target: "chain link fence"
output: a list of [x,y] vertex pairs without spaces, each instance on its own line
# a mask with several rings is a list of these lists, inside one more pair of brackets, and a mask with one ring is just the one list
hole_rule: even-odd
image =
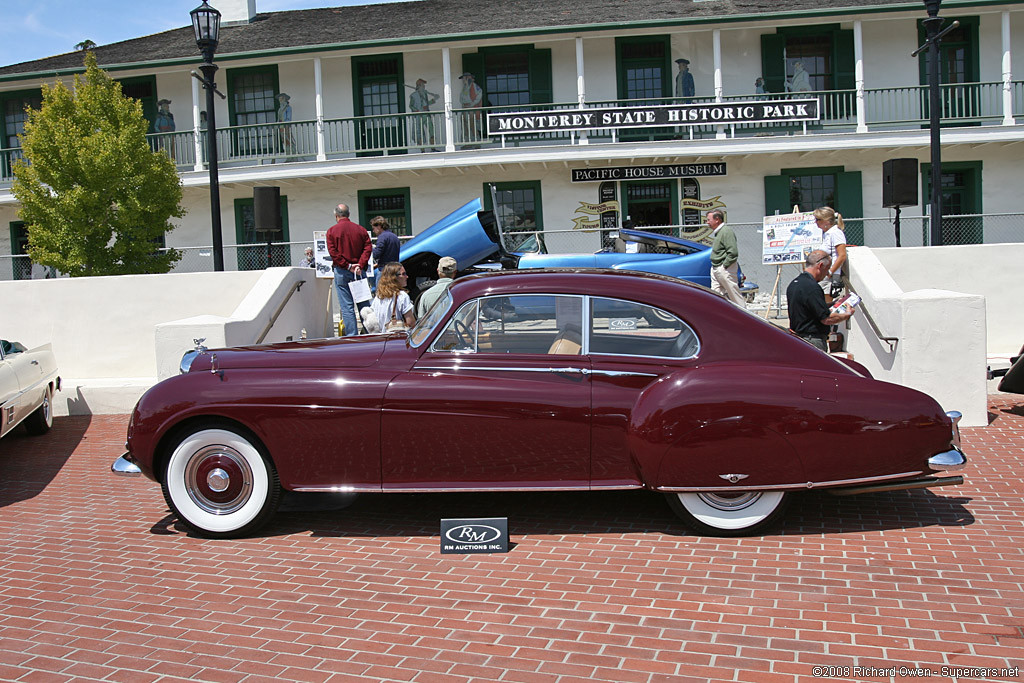
[[[943,218],[943,239],[945,244],[1024,243],[1024,213],[1014,214],[988,214],[947,216]],[[614,247],[613,230],[546,230],[505,233],[506,244],[511,250],[534,251],[542,249],[550,253],[591,253]],[[298,266],[310,241],[266,244],[224,245],[224,265],[227,270],[254,270],[269,267]],[[748,280],[758,283],[763,293],[769,293],[779,271],[779,266],[761,263],[762,241],[762,223],[730,223],[737,235],[741,266]],[[875,247],[896,247],[894,217],[847,219],[845,225],[847,238],[852,243]],[[53,270],[32,263],[27,255],[0,256],[0,280],[39,279],[58,276]],[[208,246],[174,247],[182,256],[171,272],[213,272],[212,247]],[[900,216],[900,246],[905,247],[926,246],[930,239],[930,222],[927,216]],[[709,243],[711,239],[705,226],[642,227],[647,231]],[[797,265],[784,266],[783,278],[791,271],[795,274],[800,270]]]

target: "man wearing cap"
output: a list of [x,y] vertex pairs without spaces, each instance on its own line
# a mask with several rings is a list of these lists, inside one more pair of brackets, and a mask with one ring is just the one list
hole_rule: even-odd
[[[424,113],[429,112],[429,107],[437,101],[438,95],[426,91],[425,87],[427,83],[426,79],[420,78],[416,80],[416,86],[409,98],[409,111],[416,113]],[[435,132],[433,120],[429,114],[425,114],[413,118],[413,140],[419,146],[433,146],[435,142]]]
[[682,58],[675,60],[678,65],[678,72],[675,79],[675,97],[693,97],[695,94],[695,86],[692,74],[689,71],[689,60]]
[[336,224],[330,227],[326,234],[327,248],[333,262],[333,270],[334,282],[341,315],[344,326],[344,337],[357,334],[355,309],[353,297],[348,285],[366,269],[372,250],[372,246],[367,229],[349,220],[350,210],[346,204],[339,204],[334,211]]
[[428,312],[454,281],[457,268],[457,262],[453,257],[445,256],[440,259],[437,270],[439,278],[435,285],[424,292],[420,297],[416,307],[416,315],[418,319]]
[[[459,77],[463,82],[463,87],[460,96],[460,103],[463,108],[481,108],[483,99],[483,91],[475,82],[473,74],[466,72]],[[465,115],[463,119],[463,126],[464,142],[474,142],[482,140],[481,112],[474,112]]]

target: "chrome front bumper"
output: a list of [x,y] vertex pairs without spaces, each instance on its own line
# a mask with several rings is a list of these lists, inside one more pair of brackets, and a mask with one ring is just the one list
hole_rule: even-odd
[[961,442],[958,424],[962,417],[961,412],[951,411],[946,413],[952,422],[952,430],[951,449],[931,456],[928,461],[928,465],[932,470],[941,471],[952,471],[962,469],[967,464],[967,459],[961,448]]
[[123,476],[137,476],[141,475],[141,471],[139,467],[129,459],[129,453],[126,452],[117,459],[111,466],[111,471],[116,474]]

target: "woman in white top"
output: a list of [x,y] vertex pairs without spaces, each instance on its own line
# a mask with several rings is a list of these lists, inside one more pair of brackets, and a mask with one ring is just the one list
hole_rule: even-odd
[[830,207],[821,207],[813,211],[817,226],[822,230],[822,242],[819,248],[828,253],[832,261],[828,275],[820,283],[828,301],[831,301],[831,290],[836,289],[841,289],[843,268],[847,257],[846,237],[844,231],[844,222],[841,215]]
[[397,262],[392,262],[385,265],[380,273],[377,285],[376,294],[371,301],[371,307],[383,333],[388,331],[388,324],[394,320],[403,322],[407,327],[411,327],[415,322],[415,315],[412,302],[409,296],[404,290],[407,285],[408,277],[404,266]]

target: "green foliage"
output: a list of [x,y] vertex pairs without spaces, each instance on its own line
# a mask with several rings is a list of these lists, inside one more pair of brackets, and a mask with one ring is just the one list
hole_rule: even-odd
[[30,110],[21,141],[25,160],[15,163],[12,192],[21,204],[20,217],[26,223],[29,238],[28,251],[33,261],[73,276],[129,274],[167,272],[181,256],[175,250],[158,251],[160,237],[174,228],[170,218],[183,216],[181,183],[174,164],[165,151],[152,152],[146,137],[148,126],[139,101],[123,96],[120,85],[99,69],[91,52],[86,54],[84,76],[76,76],[73,92],[60,82],[43,86],[43,102],[40,110]]

